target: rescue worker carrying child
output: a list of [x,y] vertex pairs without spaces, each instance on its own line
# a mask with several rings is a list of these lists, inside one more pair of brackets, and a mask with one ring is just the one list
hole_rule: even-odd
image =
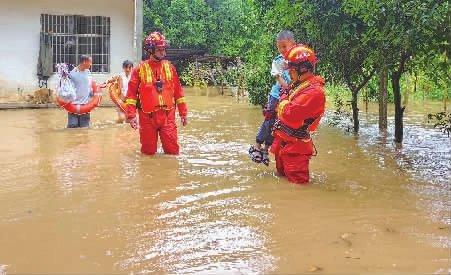
[[138,121],[136,116],[137,112],[139,116],[139,125],[141,148],[142,154],[152,155],[156,153],[158,136],[159,134],[163,149],[166,154],[179,154],[179,148],[177,134],[177,127],[175,121],[175,108],[177,107],[181,122],[183,126],[187,126],[187,106],[185,102],[184,94],[175,68],[169,61],[164,59],[166,55],[167,42],[164,36],[158,32],[152,32],[145,40],[143,46],[149,57],[148,59],[140,63],[133,71],[128,85],[128,89],[126,99],[126,117],[132,128],[138,129]]
[[280,98],[277,110],[277,119],[274,126],[274,133],[275,140],[270,150],[275,154],[276,167],[280,175],[286,176],[289,181],[300,184],[309,182],[309,161],[314,151],[314,146],[310,134],[311,132],[315,131],[325,110],[325,102],[324,79],[313,74],[313,69],[317,61],[314,51],[305,45],[298,44],[294,46],[285,53],[284,57],[287,62],[290,76],[292,83],[288,95],[284,95]]

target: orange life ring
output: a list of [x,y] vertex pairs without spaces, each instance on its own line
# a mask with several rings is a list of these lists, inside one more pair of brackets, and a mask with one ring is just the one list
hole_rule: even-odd
[[125,113],[126,111],[126,106],[125,102],[121,99],[121,90],[119,86],[118,76],[117,78],[116,76],[112,82],[108,84],[109,95],[114,104],[119,108]]
[[102,98],[102,93],[98,86],[96,85],[95,81],[92,81],[92,86],[93,96],[87,104],[74,104],[71,102],[64,101],[61,97],[56,96],[56,102],[60,107],[65,109],[68,112],[74,114],[79,114],[77,115],[85,114],[90,112],[95,108],[99,106]]

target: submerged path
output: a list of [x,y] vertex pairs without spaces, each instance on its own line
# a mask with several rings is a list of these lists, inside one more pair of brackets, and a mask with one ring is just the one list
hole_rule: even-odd
[[395,272],[418,273],[449,272],[450,235],[449,198],[446,187],[403,168],[392,156],[391,150],[384,151],[370,143],[363,146],[360,141],[324,124],[316,136],[316,145],[320,154],[312,162],[312,184],[306,187],[293,185],[275,175],[273,163],[268,167],[249,162],[246,152],[262,119],[260,110],[226,97],[196,94],[187,96],[191,112],[189,127],[180,129],[181,155],[177,157],[164,156],[146,157],[139,153],[138,134],[127,126],[114,124],[116,112],[112,107],[99,109],[92,113],[93,128],[86,130],[64,130],[66,115],[58,109],[9,111],[0,112],[2,139],[0,151],[0,271],[16,273],[95,273],[149,272],[176,273],[304,273],[312,271],[328,273],[391,273]]

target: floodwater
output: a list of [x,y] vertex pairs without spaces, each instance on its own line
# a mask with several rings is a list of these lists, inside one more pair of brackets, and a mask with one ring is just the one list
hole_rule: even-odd
[[[138,133],[127,126],[114,124],[116,114],[114,108],[99,108],[92,113],[92,129],[64,129],[66,117],[64,112],[58,109],[10,111],[0,111],[2,141],[0,149],[0,273],[194,273],[219,274],[306,273],[327,274],[348,273],[447,273],[451,270],[450,165],[446,158],[450,155],[449,139],[440,140],[431,148],[444,156],[445,160],[403,164],[405,160],[424,157],[430,143],[412,143],[425,150],[409,150],[412,146],[394,150],[388,141],[381,142],[369,129],[359,139],[323,124],[314,139],[319,155],[311,162],[312,184],[305,186],[292,185],[274,173],[274,162],[268,167],[251,163],[247,155],[248,145],[253,142],[262,115],[259,109],[231,98],[191,90],[187,97],[190,109],[190,125],[179,130],[182,153],[177,157],[158,155],[150,157],[139,154]],[[438,174],[424,173],[428,168]]]

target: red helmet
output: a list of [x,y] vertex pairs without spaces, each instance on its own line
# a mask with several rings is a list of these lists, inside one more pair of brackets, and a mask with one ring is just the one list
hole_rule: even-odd
[[165,38],[161,33],[157,32],[151,32],[146,38],[144,42],[144,49],[147,51],[151,52],[155,50],[156,48],[160,49],[164,49],[167,48],[168,44],[167,40]]
[[303,66],[306,62],[310,63],[311,67],[313,67],[317,62],[318,61],[314,51],[310,48],[307,46],[301,44],[297,44],[290,48],[284,55],[285,60],[288,62],[288,66],[295,67]]

